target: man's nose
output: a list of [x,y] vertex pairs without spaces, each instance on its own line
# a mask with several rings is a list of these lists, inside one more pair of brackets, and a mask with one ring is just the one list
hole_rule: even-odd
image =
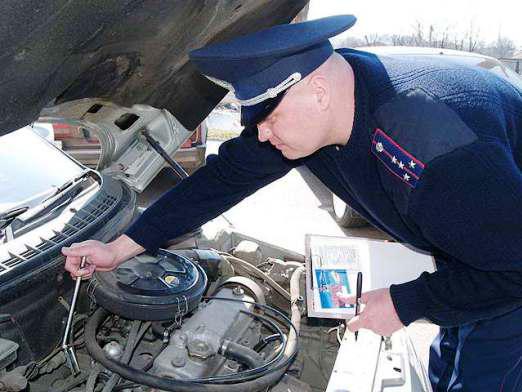
[[258,139],[261,143],[262,142],[268,141],[272,134],[270,129],[265,122],[261,122],[263,123],[259,123],[257,127],[258,129]]

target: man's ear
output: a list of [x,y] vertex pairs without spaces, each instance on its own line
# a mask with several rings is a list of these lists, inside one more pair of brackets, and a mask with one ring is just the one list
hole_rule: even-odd
[[330,103],[331,95],[331,91],[330,86],[327,80],[322,74],[317,74],[311,77],[310,86],[319,106],[320,110],[325,110],[329,107]]

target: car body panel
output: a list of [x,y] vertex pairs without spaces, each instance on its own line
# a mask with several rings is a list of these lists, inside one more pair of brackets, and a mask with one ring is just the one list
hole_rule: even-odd
[[375,47],[362,47],[357,49],[373,53],[379,56],[405,57],[420,58],[438,57],[445,58],[448,62],[452,62],[458,65],[462,65],[483,68],[508,81],[520,89],[522,89],[522,77],[515,72],[509,67],[496,58],[473,52],[468,52],[442,48],[418,47],[388,46],[377,46]]
[[194,130],[227,92],[201,76],[188,61],[188,52],[209,43],[258,30],[275,24],[288,22],[307,4],[306,0],[281,1],[277,0],[164,1],[148,0],[108,0],[98,1],[68,0],[5,0],[0,18],[0,44],[2,48],[0,59],[0,98],[3,103],[0,109],[0,135],[20,128],[35,120],[44,107],[82,98],[98,97],[125,106],[131,106],[138,103],[169,110],[187,129]]
[[98,167],[102,172],[122,181],[138,192],[142,192],[162,168],[165,160],[150,146],[142,132],[145,131],[158,142],[168,155],[172,156],[178,149],[192,134],[167,111],[157,109],[144,105],[135,105],[130,108],[123,107],[99,100],[89,99],[83,99],[66,103],[43,110],[40,122],[67,124],[95,133],[101,141],[102,150]]
[[[40,134],[56,144],[61,149],[69,155],[86,166],[92,169],[97,170],[102,168],[110,158],[107,154],[108,147],[102,146],[97,132],[110,132],[113,127],[96,130],[84,128],[80,126],[54,122],[50,124],[38,122],[33,124],[33,129],[37,130]],[[190,136],[171,157],[187,172],[191,173],[205,164],[206,159],[206,138],[208,129],[206,119],[194,130]],[[101,139],[106,140],[112,137],[101,136]],[[116,130],[117,135],[122,130]],[[162,140],[157,141],[162,145]]]

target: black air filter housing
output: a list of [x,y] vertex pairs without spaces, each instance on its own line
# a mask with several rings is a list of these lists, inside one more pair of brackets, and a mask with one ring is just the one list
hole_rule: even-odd
[[153,321],[172,320],[178,316],[187,314],[197,307],[206,288],[207,278],[205,273],[200,266],[195,264],[186,257],[164,250],[159,250],[156,256],[146,255],[140,255],[126,261],[113,271],[107,272],[96,272],[92,283],[94,298],[98,304],[113,313],[128,319]]

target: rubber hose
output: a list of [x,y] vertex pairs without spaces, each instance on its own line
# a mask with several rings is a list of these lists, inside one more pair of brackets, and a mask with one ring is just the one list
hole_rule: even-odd
[[271,342],[276,340],[280,340],[280,338],[279,334],[274,334],[265,337],[260,340],[253,348],[254,351],[258,352],[262,350]]
[[[135,348],[139,340],[140,321],[135,320],[132,323],[131,329],[129,333],[128,339],[121,359],[123,363],[128,364]],[[113,373],[108,380],[103,388],[102,392],[111,392],[115,386],[119,383],[120,379],[119,375]]]
[[291,276],[290,281],[291,313],[291,322],[295,329],[291,329],[289,332],[287,345],[293,347],[297,345],[297,340],[300,328],[301,318],[301,313],[298,304],[298,302],[302,300],[302,297],[300,293],[300,281],[301,275],[305,272],[306,268],[302,266],[293,271]]
[[[158,377],[128,366],[107,358],[96,340],[96,329],[103,321],[108,316],[109,312],[100,307],[89,319],[85,327],[85,333],[86,347],[90,355],[108,369],[120,375],[125,379],[141,384],[168,391],[175,392],[240,392],[261,391],[274,384],[283,376],[286,371],[286,366],[271,373],[260,377],[257,379],[240,383],[220,385],[199,384],[188,381],[170,379]],[[292,329],[289,334],[293,338],[289,339],[285,352],[288,359],[293,355],[296,350],[297,335]],[[300,312],[296,317],[300,317]]]
[[252,349],[237,343],[229,340],[225,340],[222,346],[223,348],[222,353],[225,358],[234,360],[241,363],[245,365],[250,369],[254,369],[259,367],[263,365],[264,361],[262,356]]
[[[267,318],[267,317],[244,310],[240,310],[240,312],[261,320],[271,328],[277,330],[282,343],[282,346],[274,352],[274,356],[269,361],[258,367],[249,369],[236,374],[220,375],[213,376],[206,379],[199,379],[194,382],[203,383],[230,382],[246,382],[244,381],[255,379],[267,373],[283,367],[287,368],[290,362],[287,354],[287,359],[284,359],[285,355],[286,341],[287,340],[282,331],[275,323]],[[239,379],[241,381],[235,381]]]

